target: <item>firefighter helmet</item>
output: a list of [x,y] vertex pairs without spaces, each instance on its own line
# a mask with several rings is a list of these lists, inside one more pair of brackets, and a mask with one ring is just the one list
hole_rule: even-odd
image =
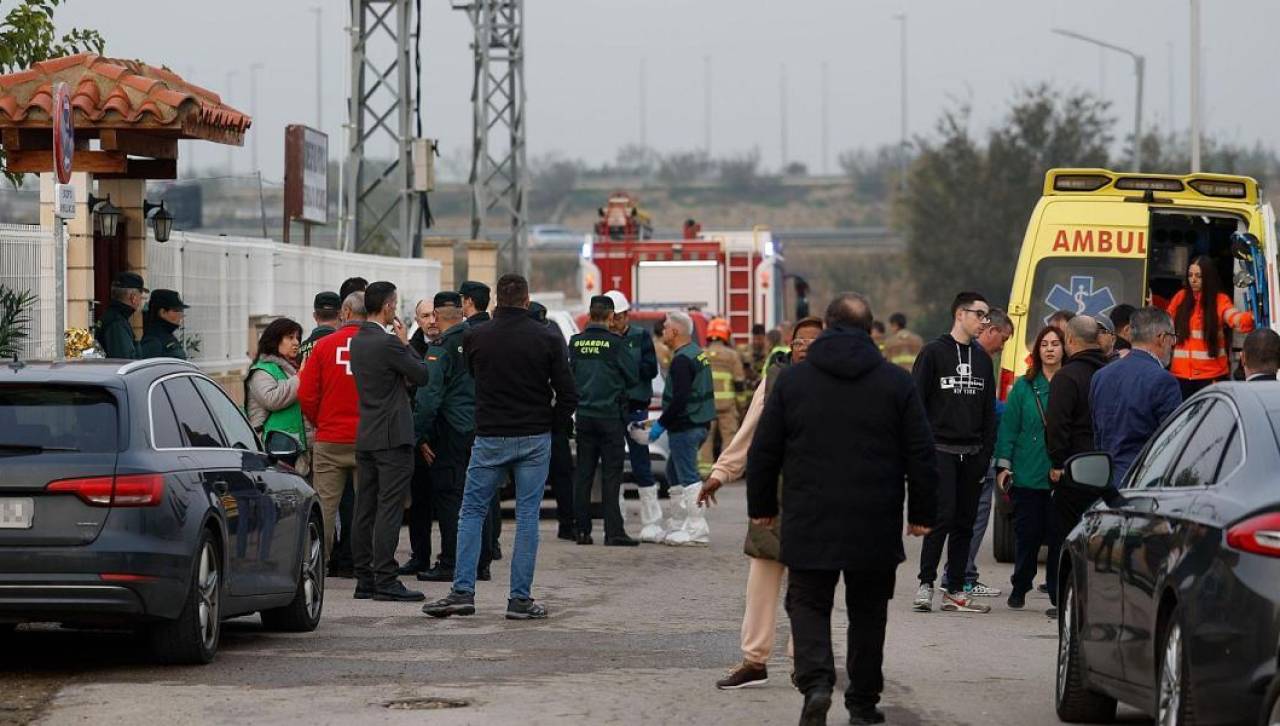
[[715,318],[709,322],[706,333],[708,340],[715,339],[719,339],[728,344],[731,340],[731,328],[729,322],[723,318]]

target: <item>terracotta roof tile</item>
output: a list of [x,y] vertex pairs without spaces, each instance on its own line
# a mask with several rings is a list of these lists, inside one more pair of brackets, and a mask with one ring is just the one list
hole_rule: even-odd
[[167,68],[157,68],[138,61],[103,58],[96,54],[86,53],[43,61],[26,70],[0,76],[0,127],[48,127],[52,102],[52,83],[64,81],[71,87],[71,102],[77,127],[112,128],[168,129],[185,138],[204,138],[238,145],[252,122],[249,116],[224,104],[217,94],[184,80]]

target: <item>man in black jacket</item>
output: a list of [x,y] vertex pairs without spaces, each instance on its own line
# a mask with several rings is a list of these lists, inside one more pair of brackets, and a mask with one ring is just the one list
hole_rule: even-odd
[[548,615],[545,606],[533,600],[530,593],[536,564],[540,504],[547,477],[552,426],[566,424],[577,404],[578,397],[562,336],[528,316],[529,299],[528,284],[524,277],[508,273],[498,280],[496,314],[491,321],[469,329],[462,340],[465,363],[475,382],[476,400],[475,414],[476,434],[467,473],[460,520],[453,590],[444,598],[425,606],[422,611],[434,617],[474,614],[475,581],[485,516],[499,486],[511,475],[516,487],[516,533],[511,565],[510,594],[506,617],[513,620],[542,619]]
[[906,558],[902,539],[905,496],[909,535],[924,536],[936,521],[938,474],[933,438],[920,397],[908,373],[885,360],[869,336],[873,316],[865,297],[844,292],[831,303],[826,314],[827,329],[811,345],[806,359],[781,373],[765,406],[747,460],[748,514],[754,524],[769,527],[778,513],[778,475],[782,475],[781,561],[790,568],[786,605],[792,623],[797,687],[806,695],[801,723],[824,723],[836,677],[832,661],[830,617],[835,586],[843,572],[849,618],[846,704],[853,724],[882,722],[884,717],[876,708],[883,687],[882,664],[887,608],[893,592],[896,568]]
[[[1046,446],[1051,464],[1050,476],[1052,491],[1054,518],[1046,576],[1051,603],[1056,604],[1058,549],[1063,539],[1080,520],[1083,514],[1098,497],[1087,491],[1058,486],[1066,462],[1071,456],[1096,450],[1090,403],[1090,389],[1093,375],[1107,364],[1108,360],[1099,343],[1100,325],[1094,318],[1086,315],[1077,315],[1066,323],[1066,351],[1069,357],[1050,383],[1048,404],[1046,410]],[[1056,617],[1056,610],[1052,607],[1047,614]]]
[[980,603],[962,589],[983,480],[995,443],[995,403],[996,381],[992,360],[975,338],[990,322],[990,305],[981,294],[965,291],[956,296],[952,304],[953,327],[949,333],[927,343],[916,357],[912,371],[935,441],[939,475],[937,524],[922,544],[918,591],[912,606],[918,612],[932,612],[938,566],[945,546],[947,555],[942,611],[989,613],[990,607]]
[[[481,282],[468,280],[463,282],[459,288],[462,299],[462,310],[469,326],[475,326],[493,319],[488,311],[491,294],[489,286]],[[500,541],[502,520],[501,515],[500,496],[501,486],[490,505],[489,514],[489,548],[494,560],[502,560],[502,553]]]
[[350,342],[350,363],[359,399],[359,419],[356,442],[356,458],[359,483],[354,516],[352,548],[357,582],[355,597],[359,599],[410,601],[425,599],[423,593],[409,590],[398,580],[395,557],[403,515],[403,506],[412,478],[415,436],[407,384],[424,385],[429,381],[426,363],[415,356],[407,344],[407,332],[396,315],[397,296],[394,284],[383,281],[370,284],[365,291],[367,319]]

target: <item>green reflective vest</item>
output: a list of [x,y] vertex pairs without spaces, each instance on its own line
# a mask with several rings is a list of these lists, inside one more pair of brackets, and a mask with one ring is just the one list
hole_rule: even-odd
[[[692,424],[706,424],[716,418],[716,414],[712,373],[706,353],[696,343],[690,342],[676,351],[673,358],[684,357],[690,360],[696,371],[685,412]],[[663,395],[664,410],[670,406],[672,388],[669,373]]]
[[[281,431],[290,435],[297,440],[301,449],[306,451],[307,445],[304,421],[300,403],[296,402],[278,411],[270,412],[263,424],[260,434],[265,444],[266,437],[273,431]],[[246,381],[254,370],[261,370],[266,372],[279,382],[285,380],[289,377],[277,363],[266,361],[258,361],[251,366],[246,377]],[[246,396],[246,414],[247,412],[247,394]]]

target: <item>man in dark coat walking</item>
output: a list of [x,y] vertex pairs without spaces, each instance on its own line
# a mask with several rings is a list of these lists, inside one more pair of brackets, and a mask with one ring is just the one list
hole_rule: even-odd
[[801,724],[824,724],[836,678],[832,655],[830,615],[836,582],[844,574],[849,618],[846,704],[853,724],[883,722],[883,715],[876,707],[883,687],[882,662],[888,603],[892,597],[897,566],[906,559],[903,544],[903,505],[906,498],[909,535],[922,536],[936,523],[938,472],[932,434],[918,391],[909,373],[885,360],[870,337],[872,312],[866,298],[856,293],[841,293],[826,312],[827,329],[810,347],[807,359],[781,373],[769,398],[747,458],[748,513],[754,523],[769,527],[778,513],[777,480],[783,475],[781,561],[791,569],[786,604],[792,625],[797,686],[805,695]]

